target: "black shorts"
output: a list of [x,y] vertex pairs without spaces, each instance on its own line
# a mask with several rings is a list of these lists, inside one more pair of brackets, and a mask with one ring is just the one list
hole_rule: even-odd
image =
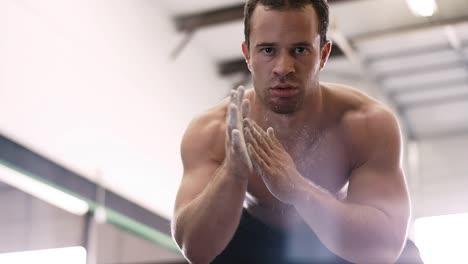
[[215,258],[212,264],[298,264],[318,263],[323,264],[340,263],[351,263],[335,255],[324,246],[310,228],[304,227],[291,233],[287,234],[262,223],[253,217],[244,209],[237,229],[232,239],[222,253]]

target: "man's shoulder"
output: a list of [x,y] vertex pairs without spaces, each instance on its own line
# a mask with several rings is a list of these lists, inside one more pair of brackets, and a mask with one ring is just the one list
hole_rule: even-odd
[[217,148],[223,148],[224,146],[225,133],[226,129],[226,117],[228,100],[222,100],[221,102],[207,110],[197,115],[192,119],[185,132],[182,140],[181,149],[183,155],[189,153],[215,152],[214,154],[218,153]]
[[356,158],[362,161],[372,152],[374,147],[380,146],[386,142],[390,141],[395,142],[399,140],[400,136],[400,130],[397,118],[393,111],[386,105],[370,97],[364,93],[352,87],[340,85],[335,85],[331,88],[337,95],[338,99],[345,106],[340,119],[340,128],[347,142]]
[[204,133],[212,131],[213,132],[222,129],[222,126],[225,126],[225,123],[227,111],[227,104],[228,104],[227,100],[224,100],[214,106],[195,116],[191,121],[188,130],[193,129],[191,130],[201,131]]
[[342,122],[342,126],[346,127],[352,139],[357,140],[361,140],[365,142],[374,142],[392,133],[398,132],[399,130],[397,117],[390,108],[378,102],[376,103],[371,103],[349,111],[343,116]]
[[361,127],[367,122],[376,122],[382,119],[386,119],[387,120],[396,118],[393,111],[383,103],[369,96],[365,93],[356,88],[350,86],[339,84],[330,84],[328,82],[325,86],[334,99],[332,103],[340,104],[342,110],[341,115],[341,124],[346,126]]

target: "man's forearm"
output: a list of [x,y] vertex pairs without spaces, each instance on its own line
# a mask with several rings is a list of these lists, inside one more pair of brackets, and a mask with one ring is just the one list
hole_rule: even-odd
[[317,235],[324,245],[333,252],[343,258],[355,263],[394,263],[399,254],[404,240],[404,236],[398,235],[396,231],[398,228],[391,222],[390,217],[382,211],[370,206],[361,205],[342,202],[326,191],[310,183],[302,185],[297,199],[294,205],[298,212],[309,226]]
[[182,209],[175,220],[175,238],[187,258],[194,263],[208,263],[225,248],[231,239],[238,225],[247,188],[247,179],[241,179],[228,174],[224,165],[217,170],[216,174],[202,193]]

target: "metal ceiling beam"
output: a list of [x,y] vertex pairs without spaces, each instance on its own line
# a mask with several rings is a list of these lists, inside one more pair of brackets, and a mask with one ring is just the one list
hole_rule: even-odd
[[385,89],[390,97],[392,97],[406,93],[421,92],[443,89],[445,87],[462,85],[466,85],[468,81],[468,78],[464,77],[462,78],[454,78],[454,79],[435,82],[424,84],[409,86],[406,87],[401,89]]
[[464,49],[464,45],[463,41],[460,37],[455,29],[453,25],[448,25],[444,27],[444,30],[448,41],[453,50],[457,53],[459,57],[463,59],[465,71],[468,73],[468,56],[465,52]]
[[435,98],[428,99],[417,101],[414,102],[401,104],[402,109],[407,110],[416,109],[414,108],[432,107],[441,105],[446,104],[456,103],[464,101],[468,101],[468,94],[464,94],[466,95],[452,95]]
[[465,67],[465,63],[460,60],[460,61],[448,63],[441,63],[427,66],[423,65],[419,65],[419,66],[407,69],[399,69],[387,71],[377,74],[376,73],[376,78],[380,81],[391,78],[395,78],[414,75],[417,74],[425,74],[437,72],[442,70],[455,69]]
[[[390,52],[386,51],[384,53],[376,55],[364,55],[364,59],[367,63],[371,64],[377,61],[387,60],[391,60],[397,58],[406,57],[410,57],[424,55],[430,55],[434,53],[434,52],[453,51],[452,46],[448,43],[444,43],[442,44],[437,44],[429,46],[423,47],[418,47],[397,51]],[[462,49],[468,48],[468,40],[463,42],[462,43]]]
[[353,64],[358,68],[363,75],[363,78],[369,82],[371,91],[371,96],[382,95],[384,101],[383,103],[390,106],[400,115],[401,119],[403,134],[404,132],[409,140],[414,139],[413,131],[409,121],[404,114],[400,106],[396,104],[385,90],[381,88],[379,89],[382,85],[370,69],[369,64],[359,56],[359,54],[356,49],[351,40],[348,38],[340,31],[333,25],[330,30],[330,34],[331,38],[335,42],[341,47],[345,55],[349,60]]
[[[237,4],[239,5],[230,6],[222,8],[189,14],[181,15],[175,18],[176,27],[178,31],[187,32],[191,32],[200,28],[212,26],[239,20],[242,20],[244,15],[244,4]],[[335,4],[354,1],[358,0],[328,0],[328,4]]]
[[445,26],[450,25],[454,25],[468,21],[468,16],[461,16],[459,17],[436,20],[429,20],[429,23],[426,22],[424,23],[413,25],[409,25],[381,30],[367,33],[353,35],[349,37],[352,40],[368,40],[385,36],[395,34],[401,34],[411,32],[413,31]]
[[[385,51],[381,54],[375,55],[363,55],[365,61],[370,64],[376,61],[378,61],[398,58],[405,57],[420,56],[418,55],[432,54],[435,52],[453,50],[448,42],[444,44],[437,44],[429,46],[423,47],[417,47],[409,49],[402,50],[396,51]],[[356,45],[359,46],[359,44]]]
[[189,32],[205,27],[226,23],[239,20],[243,18],[243,13],[244,5],[236,5],[213,10],[196,13],[177,16],[175,19],[176,28],[178,31]]
[[218,73],[222,76],[227,76],[233,74],[239,73],[248,74],[250,73],[248,68],[247,67],[245,59],[241,58],[237,59],[236,59],[220,62],[218,65]]
[[468,126],[464,128],[447,130],[447,131],[433,133],[429,133],[424,135],[417,135],[416,139],[419,140],[436,140],[450,138],[466,136],[468,136]]
[[[220,62],[218,65],[218,71],[221,76],[227,76],[233,74],[239,73],[250,74],[249,69],[248,69],[244,58],[240,57],[240,58]],[[336,45],[335,44],[332,48],[330,55],[330,58],[335,57],[344,56],[344,54],[342,50]]]

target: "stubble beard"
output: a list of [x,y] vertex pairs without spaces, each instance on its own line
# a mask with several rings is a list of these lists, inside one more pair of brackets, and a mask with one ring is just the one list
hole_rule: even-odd
[[304,103],[304,94],[302,90],[297,94],[291,97],[286,98],[274,97],[270,96],[267,89],[261,93],[256,93],[260,95],[259,98],[263,105],[273,112],[280,114],[292,114],[300,110]]

